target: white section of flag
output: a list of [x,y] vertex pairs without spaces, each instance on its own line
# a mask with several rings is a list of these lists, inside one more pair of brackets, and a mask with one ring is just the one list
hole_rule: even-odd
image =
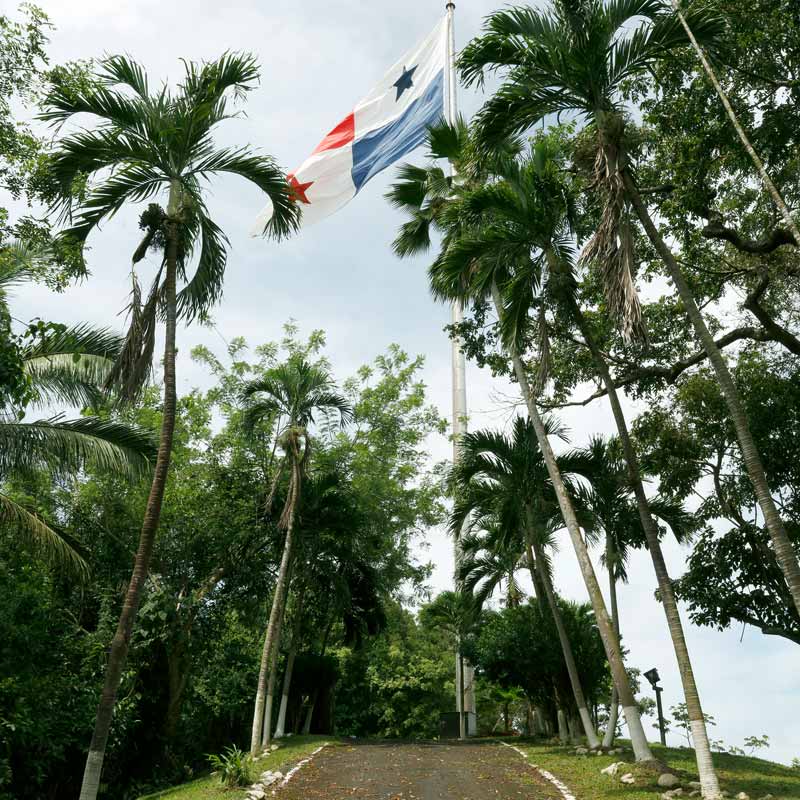
[[[392,123],[404,114],[415,101],[422,97],[440,72],[445,68],[446,52],[447,20],[444,16],[423,42],[397,60],[380,81],[354,108],[354,140]],[[339,147],[312,154],[292,175],[299,185],[311,184],[305,192],[309,204],[301,203],[302,211],[301,227],[310,226],[345,206],[357,193],[352,177],[353,163],[353,140]],[[269,200],[257,217],[251,232],[251,236],[261,236],[273,213],[272,204]],[[396,82],[404,70],[414,67],[413,84],[397,98]]]
[[[356,139],[393,121],[402,115],[412,103],[423,95],[437,75],[445,67],[447,22],[443,17],[427,38],[412,51],[406,54],[395,63],[370,93],[355,106],[355,135]],[[399,101],[395,99],[397,90],[394,85],[405,68],[415,67],[413,86],[402,93]]]

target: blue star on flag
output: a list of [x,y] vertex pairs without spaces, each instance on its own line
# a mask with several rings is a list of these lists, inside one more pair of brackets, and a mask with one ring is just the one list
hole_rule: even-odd
[[416,65],[409,69],[404,66],[402,75],[400,77],[393,85],[397,89],[396,98],[396,103],[400,99],[404,91],[413,87],[413,82],[412,77],[418,65]]

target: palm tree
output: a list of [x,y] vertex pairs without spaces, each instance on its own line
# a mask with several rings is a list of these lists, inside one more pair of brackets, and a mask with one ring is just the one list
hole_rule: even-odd
[[[559,510],[551,480],[531,423],[517,416],[510,437],[491,431],[479,431],[463,436],[461,441],[462,457],[453,470],[453,479],[458,491],[451,518],[451,530],[456,536],[471,516],[470,526],[482,524],[487,514],[496,516],[500,541],[496,543],[506,549],[516,549],[525,554],[538,599],[550,607],[579,714],[590,748],[599,747],[600,743],[592,724],[572,649],[560,611],[545,548],[553,546],[553,534],[561,525],[558,516]],[[548,435],[561,433],[554,422],[546,421]]]
[[[440,299],[465,303],[474,301],[482,302],[490,297],[494,303],[503,333],[503,344],[512,361],[516,378],[518,382],[562,512],[598,621],[598,626],[614,679],[620,690],[634,750],[638,760],[652,760],[652,754],[648,746],[619,646],[580,528],[573,504],[561,475],[527,377],[527,369],[519,353],[519,340],[508,333],[515,331],[498,285],[506,286],[513,283],[512,265],[494,255],[480,259],[464,258],[459,242],[462,225],[461,205],[454,201],[442,206],[435,223],[445,231],[441,252],[429,271],[433,293]],[[424,205],[426,196],[417,194],[416,201],[420,207]],[[410,192],[406,205],[412,207]],[[507,159],[497,158],[501,165]]]
[[[777,557],[796,606],[800,612],[800,564],[774,502],[741,398],[725,361],[708,328],[678,262],[654,222],[636,184],[626,144],[625,108],[619,92],[624,81],[644,78],[649,67],[688,41],[681,21],[656,0],[590,0],[559,0],[544,15],[529,8],[514,8],[494,14],[486,22],[486,33],[467,46],[460,59],[462,77],[470,84],[482,81],[486,70],[508,70],[505,81],[478,116],[479,137],[486,145],[528,129],[552,113],[574,113],[589,120],[595,143],[594,187],[604,202],[600,226],[583,255],[600,260],[605,274],[610,308],[619,318],[625,335],[642,333],[641,312],[633,280],[633,250],[627,212],[631,206],[667,270],[714,371],[739,440],[742,456]],[[723,21],[700,8],[683,13],[683,23],[691,29],[697,43],[713,41],[723,28]],[[701,739],[705,796],[716,797],[720,791],[709,775],[713,774],[709,750]],[[693,712],[693,723],[700,724]]]
[[309,363],[301,356],[292,356],[284,363],[270,370],[262,377],[249,382],[242,391],[246,405],[245,424],[251,429],[263,419],[276,419],[277,433],[284,455],[269,492],[269,503],[274,495],[277,478],[288,466],[289,474],[289,488],[278,526],[285,531],[284,545],[262,652],[251,737],[251,754],[256,755],[261,747],[268,745],[271,737],[271,704],[274,687],[268,692],[267,681],[274,685],[273,666],[277,659],[288,580],[293,553],[293,536],[300,500],[304,469],[309,458],[311,443],[308,426],[313,423],[315,414],[338,414],[341,424],[346,424],[352,417],[352,409],[344,397],[337,392],[327,370]]
[[[498,259],[514,267],[506,283],[506,336],[524,343],[530,308],[537,305],[540,348],[540,385],[546,380],[547,326],[545,310],[549,307],[578,327],[591,354],[597,375],[607,390],[624,455],[628,486],[633,492],[657,578],[664,609],[682,677],[688,708],[699,729],[706,726],[674,592],[660,546],[660,534],[641,477],[641,472],[616,388],[591,326],[578,303],[572,249],[576,202],[574,188],[564,177],[564,169],[557,145],[544,138],[537,141],[531,158],[518,164],[509,164],[499,182],[464,195],[449,213],[458,215],[462,229],[472,219],[471,231],[449,245],[448,256],[453,274],[482,259],[492,263]],[[709,751],[704,753],[706,739],[698,736],[698,766],[711,793],[717,785]]]
[[[213,133],[218,123],[231,117],[228,95],[243,96],[258,80],[258,68],[253,56],[227,53],[216,61],[200,64],[185,62],[184,78],[174,92],[165,86],[152,93],[143,67],[123,55],[103,60],[94,79],[77,88],[54,85],[45,99],[43,119],[60,126],[79,114],[91,115],[96,125],[67,135],[58,142],[51,166],[63,199],[60,205],[72,221],[61,240],[82,249],[90,233],[102,222],[129,203],[137,203],[168,192],[166,211],[153,202],[142,217],[145,237],[132,258],[134,266],[152,246],[163,250],[162,262],[144,306],[134,270],[130,328],[122,355],[110,379],[120,384],[123,397],[136,396],[150,371],[158,317],[165,319],[164,398],[159,450],[132,574],[110,652],[80,796],[81,800],[96,799],[115,699],[147,573],[158,526],[171,455],[176,403],[175,351],[177,319],[189,322],[205,313],[221,297],[226,259],[226,236],[209,214],[204,200],[206,180],[220,173],[236,174],[255,184],[269,196],[276,210],[267,233],[279,238],[295,228],[297,216],[284,175],[271,158],[253,153],[248,148],[221,148],[214,146]],[[85,194],[75,192],[78,181],[93,180]],[[189,260],[197,250],[197,267],[190,279]],[[178,293],[179,279],[186,283]]]
[[473,633],[477,625],[480,611],[472,595],[458,591],[446,591],[439,594],[433,602],[423,608],[420,613],[421,620],[442,630],[452,642],[458,654],[459,684],[461,692],[459,722],[459,738],[465,740],[468,732],[464,713],[465,703],[464,657],[460,643]]

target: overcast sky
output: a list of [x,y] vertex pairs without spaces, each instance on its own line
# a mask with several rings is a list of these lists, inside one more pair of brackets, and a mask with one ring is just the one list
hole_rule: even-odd
[[[212,59],[228,49],[254,51],[262,66],[261,87],[249,95],[244,118],[228,123],[219,133],[224,144],[249,143],[273,155],[287,171],[299,165],[331,127],[343,118],[395,60],[427,34],[444,10],[440,0],[403,0],[399,2],[351,0],[216,0],[37,0],[55,23],[50,50],[52,63],[125,51],[144,64],[153,83],[178,77],[181,59]],[[196,327],[179,331],[179,392],[210,385],[210,377],[188,359],[190,348],[202,342],[223,356],[222,338],[244,336],[251,345],[280,338],[282,323],[294,317],[304,334],[321,327],[328,335],[328,352],[340,381],[395,343],[413,355],[425,355],[424,379],[432,402],[449,418],[449,343],[442,331],[449,312],[428,297],[424,259],[399,262],[388,248],[401,218],[383,199],[392,170],[372,180],[346,209],[280,246],[248,238],[247,232],[263,203],[258,191],[231,176],[216,182],[208,205],[232,242],[223,303],[214,313],[217,331]],[[722,633],[687,625],[687,635],[704,707],[718,722],[710,737],[740,746],[747,735],[768,733],[773,740],[770,756],[786,762],[800,755],[800,730],[797,712],[800,671],[797,646],[740,626]],[[127,303],[129,256],[138,241],[136,212],[121,213],[90,239],[90,280],[57,296],[38,286],[19,292],[13,304],[14,316],[122,327],[118,312]],[[655,579],[647,553],[634,555],[630,568],[631,582],[620,591],[622,629],[631,667],[660,669],[666,708],[683,700],[661,606],[654,600]],[[469,364],[467,378],[470,426],[502,425],[508,420],[511,390]],[[578,446],[593,432],[613,432],[608,406],[601,402],[563,415]],[[556,579],[562,593],[575,600],[587,600],[574,555],[564,533],[555,563]],[[451,587],[452,545],[440,532],[431,532],[421,558],[435,562],[434,589]],[[482,18],[501,4],[498,0],[469,0],[457,8],[456,36],[459,47],[478,31]],[[680,575],[686,553],[670,542],[665,549],[672,575]],[[447,458],[451,444],[443,437],[431,442],[432,459]],[[461,91],[461,109],[468,115],[480,105],[481,97]]]

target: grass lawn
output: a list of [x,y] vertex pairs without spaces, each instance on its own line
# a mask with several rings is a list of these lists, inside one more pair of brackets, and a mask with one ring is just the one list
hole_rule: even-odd
[[[547,770],[566,783],[578,800],[653,800],[663,792],[656,784],[657,774],[641,773],[633,769],[637,782],[632,786],[625,786],[616,778],[600,774],[600,770],[614,762],[632,760],[632,755],[627,752],[622,756],[574,756],[574,748],[536,744],[523,740],[508,741],[528,753],[529,762]],[[742,790],[753,800],[759,800],[769,793],[776,800],[800,800],[800,770],[752,757],[744,757],[715,753],[713,757],[723,789],[733,798]],[[698,779],[692,750],[677,748],[665,748],[658,745],[651,745],[655,756],[680,773],[690,782]]]
[[[267,770],[280,770],[285,773],[290,767],[324,743],[332,741],[330,737],[320,736],[295,736],[279,740],[280,748],[250,765],[251,783],[256,781],[259,775]],[[248,787],[234,790],[221,785],[218,777],[209,774],[193,781],[140,798],[140,800],[200,800],[242,800]]]

